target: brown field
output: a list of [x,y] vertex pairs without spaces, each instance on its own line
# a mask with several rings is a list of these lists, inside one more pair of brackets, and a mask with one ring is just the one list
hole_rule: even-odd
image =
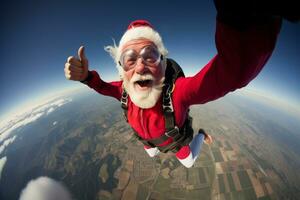
[[225,172],[223,170],[220,162],[214,164],[216,164],[216,174],[222,174]]
[[138,187],[138,184],[133,181],[130,181],[128,185],[124,191],[122,195],[122,198],[121,199],[123,200],[136,199]]
[[262,186],[260,182],[255,176],[255,175],[252,170],[248,170],[250,169],[246,170],[249,176],[252,183],[252,185],[255,191],[257,199],[258,198],[265,196],[265,194]]
[[273,192],[273,190],[270,184],[269,183],[265,183],[265,185],[267,189],[269,195],[271,195]]
[[125,169],[129,171],[129,172],[133,172],[133,165],[134,161],[132,160],[127,160],[125,164]]
[[121,190],[123,190],[125,188],[129,181],[130,175],[130,173],[126,171],[122,170],[120,173],[119,177],[119,181],[118,186],[117,188]]

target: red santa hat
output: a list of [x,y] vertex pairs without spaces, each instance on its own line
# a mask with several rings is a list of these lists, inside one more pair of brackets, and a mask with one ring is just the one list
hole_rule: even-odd
[[164,58],[167,56],[168,52],[166,48],[165,48],[160,35],[147,20],[136,20],[132,22],[131,22],[128,27],[126,32],[123,35],[120,41],[118,47],[115,43],[114,46],[109,46],[105,47],[105,50],[109,52],[114,59],[122,79],[123,69],[118,63],[122,52],[121,52],[124,45],[126,43],[132,40],[139,39],[146,39],[152,41],[156,46]]

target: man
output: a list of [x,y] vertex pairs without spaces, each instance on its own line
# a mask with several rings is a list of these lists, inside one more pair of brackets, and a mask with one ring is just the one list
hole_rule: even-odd
[[[65,66],[65,75],[67,79],[83,82],[101,94],[110,96],[122,101],[126,96],[125,103],[126,113],[128,122],[141,140],[151,141],[166,135],[166,120],[163,108],[164,102],[164,80],[169,74],[165,74],[167,67],[167,51],[159,34],[150,23],[144,20],[138,20],[131,23],[121,39],[119,45],[109,46],[105,48],[114,59],[120,74],[121,80],[108,83],[103,81],[96,71],[89,71],[87,58],[84,53],[84,47],[80,47],[78,51],[79,58],[69,57]],[[178,77],[171,88],[171,103],[174,109],[174,122],[178,130],[185,126],[188,110],[191,105],[202,104],[219,98],[232,91],[245,86],[256,77],[270,57],[275,46],[277,35],[280,31],[281,19],[269,19],[257,22],[251,21],[244,27],[237,27],[234,21],[222,16],[219,11],[216,30],[216,43],[218,54],[193,77]],[[188,168],[192,166],[199,154],[204,137],[207,143],[211,143],[213,138],[201,131],[195,135],[193,140],[187,144],[180,144],[176,151],[176,156],[183,165]],[[160,149],[171,144],[175,139],[170,137],[156,145],[144,145],[146,151],[151,157],[156,156]]]

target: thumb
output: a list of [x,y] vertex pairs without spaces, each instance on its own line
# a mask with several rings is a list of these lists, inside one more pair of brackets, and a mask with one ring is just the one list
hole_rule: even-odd
[[84,68],[85,66],[87,69],[88,65],[88,60],[85,55],[85,51],[84,53],[85,49],[84,46],[81,46],[78,50],[78,56]]

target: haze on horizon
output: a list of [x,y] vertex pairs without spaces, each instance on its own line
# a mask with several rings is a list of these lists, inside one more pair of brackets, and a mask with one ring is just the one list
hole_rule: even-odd
[[[37,2],[31,1],[24,2],[20,1],[3,2],[1,13],[1,26],[3,30],[1,40],[1,55],[2,59],[0,78],[1,82],[0,119],[5,115],[23,104],[62,90],[79,87],[80,83],[65,80],[63,69],[66,58],[71,55],[76,55],[78,47],[82,44],[86,46],[86,51],[90,64],[90,68],[98,71],[104,80],[112,80],[118,77],[115,65],[110,57],[102,48],[106,45],[112,44],[112,38],[119,40],[130,21],[137,19],[148,19],[162,36],[165,44],[170,53],[169,57],[174,58],[183,68],[187,75],[192,75],[199,71],[216,53],[214,40],[215,18],[216,12],[212,1],[194,2],[187,5],[175,1],[172,5],[164,2],[153,1],[147,5],[137,1],[119,6],[118,1],[102,2],[75,2],[71,4],[66,1],[62,2],[56,1],[52,2],[42,1]],[[267,94],[271,94],[276,98],[300,107],[300,81],[298,77],[300,73],[299,43],[300,25],[284,22],[282,28],[275,51],[265,67],[255,80],[248,85],[246,89],[253,89]],[[171,14],[165,13],[166,10],[175,11]]]

